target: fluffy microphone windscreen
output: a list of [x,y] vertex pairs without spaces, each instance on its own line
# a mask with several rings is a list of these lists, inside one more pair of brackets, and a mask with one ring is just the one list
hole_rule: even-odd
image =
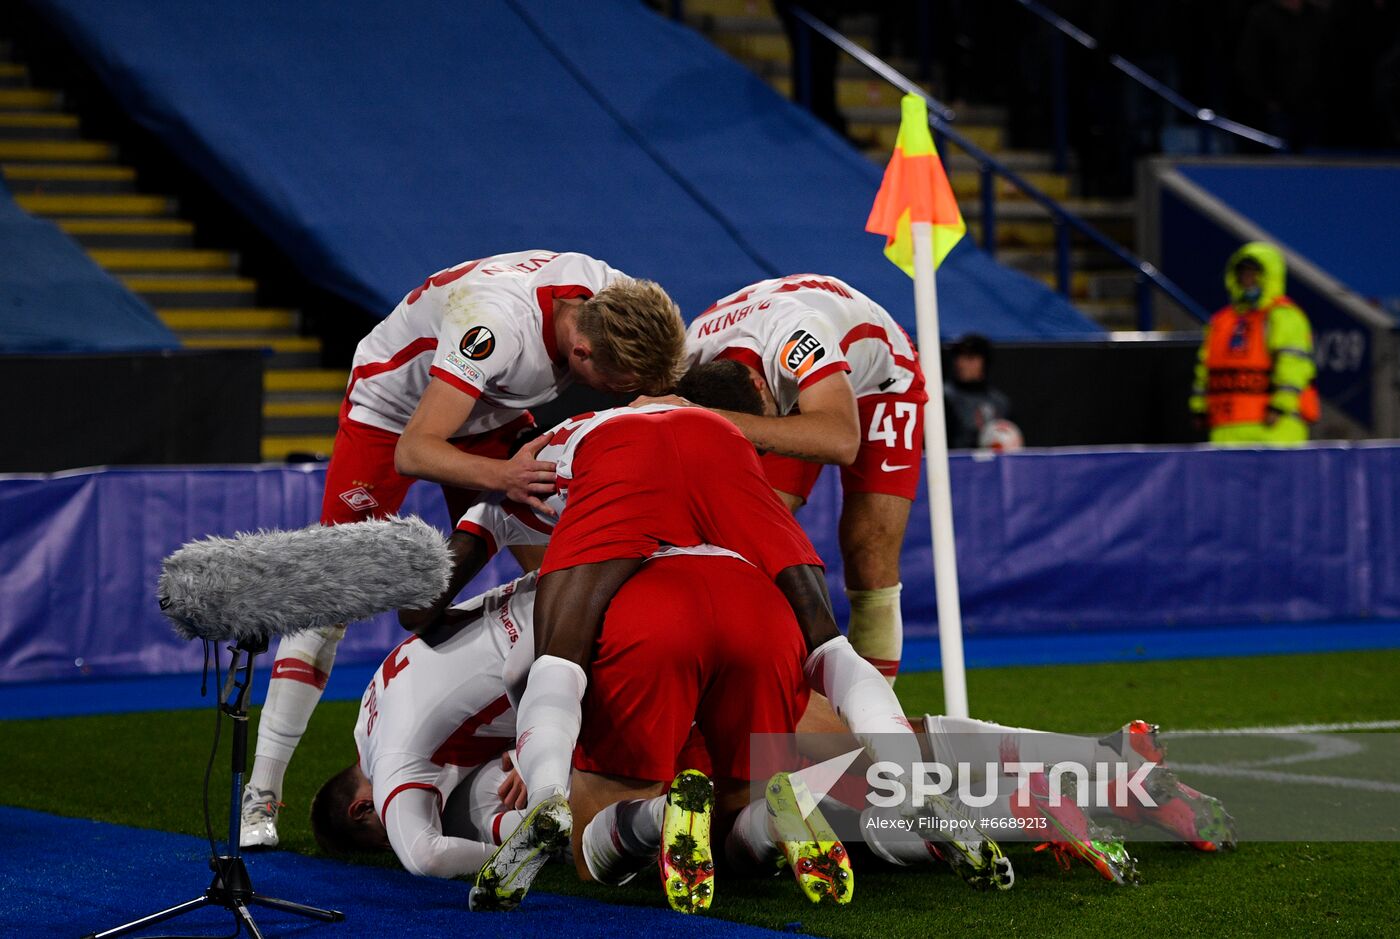
[[158,587],[161,609],[184,639],[258,639],[363,619],[391,609],[425,607],[447,588],[451,562],[444,537],[425,521],[412,516],[332,526],[313,525],[299,530],[246,533],[230,538],[214,536],[188,543],[165,559]]

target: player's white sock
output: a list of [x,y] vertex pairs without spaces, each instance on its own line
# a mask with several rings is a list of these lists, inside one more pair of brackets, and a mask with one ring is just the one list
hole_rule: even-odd
[[281,800],[285,771],[296,748],[321,697],[333,665],[338,645],[345,633],[345,625],[339,625],[300,633],[282,638],[274,659],[267,697],[260,714],[253,770],[249,777],[249,786],[273,793],[274,799]]
[[645,800],[633,800],[618,804],[617,821],[619,832],[628,844],[639,846],[642,852],[653,854],[659,849],[662,838],[663,816],[666,800],[664,795]]
[[849,639],[856,652],[872,664],[893,686],[902,656],[903,630],[900,597],[903,585],[897,584],[890,587],[862,590],[847,589],[846,593],[850,604]]
[[1086,766],[1092,774],[1096,763],[1110,764],[1126,763],[1130,771],[1143,761],[1135,750],[1123,755],[1092,737],[1038,731],[964,718],[930,715],[923,719],[934,759],[956,769],[958,763],[967,763],[974,779],[984,778],[986,764],[1000,765],[1006,762],[1042,763],[1047,769],[1063,761]]
[[760,800],[751,803],[740,812],[726,840],[726,855],[732,865],[743,871],[771,871],[783,851],[775,837],[766,803]]
[[589,824],[583,836],[583,846],[587,867],[595,881],[610,885],[626,883],[641,869],[655,862],[662,840],[662,819],[665,803],[665,796],[642,800],[630,800],[611,804],[598,813]]
[[529,804],[533,806],[555,794],[567,793],[572,759],[581,723],[581,705],[588,680],[582,668],[574,662],[546,654],[534,662],[517,714],[517,747],[516,766],[527,787]]
[[891,687],[871,664],[857,654],[845,636],[838,636],[825,643],[810,654],[804,665],[804,673],[811,688],[827,697],[836,713],[876,761],[891,761],[907,768],[920,759],[918,742]]
[[528,813],[523,810],[511,810],[498,813],[492,818],[490,834],[492,844],[499,846],[525,819]]

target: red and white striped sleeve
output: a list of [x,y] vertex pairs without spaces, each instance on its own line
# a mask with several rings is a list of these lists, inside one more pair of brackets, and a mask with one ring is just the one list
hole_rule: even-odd
[[443,796],[435,786],[419,783],[408,783],[395,788],[385,800],[380,812],[391,847],[407,871],[417,876],[448,878],[475,875],[495,850],[495,846],[473,840],[448,836],[443,833],[441,818]]

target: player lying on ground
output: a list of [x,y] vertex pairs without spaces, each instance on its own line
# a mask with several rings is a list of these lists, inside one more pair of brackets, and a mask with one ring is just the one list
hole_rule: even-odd
[[[1235,824],[1219,800],[1182,783],[1167,765],[1165,751],[1157,739],[1158,727],[1141,720],[1131,721],[1113,733],[1097,738],[1017,728],[964,718],[926,716],[922,719],[927,749],[934,759],[955,768],[965,763],[979,781],[988,766],[1002,773],[1001,798],[983,811],[985,817],[1044,818],[1052,825],[1050,842],[1063,859],[1079,859],[1093,866],[1103,877],[1121,883],[1135,879],[1135,863],[1122,848],[1121,838],[1091,823],[1091,819],[1109,824],[1123,822],[1154,827],[1203,852],[1214,852],[1236,846]],[[1123,767],[1129,776],[1148,763],[1154,764],[1141,785],[1152,804],[1137,798],[1123,780],[1110,775],[1105,792],[1109,805],[1099,806],[1089,799],[1087,813],[1069,798],[1056,805],[1050,797],[1046,773],[1031,775],[1024,795],[1006,782],[1014,777],[1004,764],[1020,762],[1039,763],[1048,768],[1064,762],[1088,768],[1091,780],[1097,781],[1097,767]]]
[[[1121,835],[1090,820],[1152,826],[1201,851],[1214,852],[1235,846],[1234,823],[1219,801],[1184,784],[1168,768],[1153,725],[1137,720],[1100,739],[1010,727],[976,720],[924,716],[925,757],[953,768],[955,785],[960,764],[972,766],[973,791],[986,792],[985,766],[996,775],[998,798],[988,806],[965,810],[990,830],[1014,832],[1018,840],[1041,841],[1066,865],[1080,860],[1112,883],[1129,884],[1139,881],[1136,862],[1128,853]],[[899,867],[917,867],[936,862],[938,846],[899,826],[873,828],[869,821],[881,814],[866,805],[846,806],[830,795],[815,801],[805,789],[804,772],[776,776],[768,791],[766,814],[760,806],[742,813],[727,842],[731,860],[741,865],[771,867],[775,841],[781,842],[795,871],[805,860],[821,863],[831,852],[812,850],[804,841],[837,842],[825,818],[857,814],[866,845],[879,857]],[[664,821],[674,814],[675,784],[665,798],[634,799],[607,806],[589,822],[582,838],[582,857],[593,880],[621,884],[656,856]],[[1107,786],[1108,806],[1082,809],[1070,795],[1055,798],[1045,771],[1021,776],[1007,768],[1007,762],[1029,762],[1051,767],[1063,762],[1089,767],[1122,764],[1129,775],[1147,762],[1156,764],[1143,783],[1152,805],[1128,795],[1119,800],[1120,779]],[[822,886],[833,882],[828,871],[814,869],[809,881]],[[779,832],[802,832],[805,825],[808,836],[782,842]],[[862,775],[865,769],[857,764],[851,771]]]
[[687,331],[687,352],[691,365],[730,359],[743,365],[769,405],[762,417],[721,409],[761,451],[766,477],[794,511],[806,502],[825,463],[840,464],[843,500],[838,532],[851,615],[848,632],[853,647],[893,682],[902,652],[899,557],[923,459],[923,406],[928,400],[916,350],[902,329],[882,307],[841,280],[825,275],[801,274],[756,283],[720,300],[694,320]]
[[[553,467],[535,457],[539,445],[527,446],[508,458],[517,436],[534,424],[527,409],[550,401],[574,381],[602,390],[657,392],[671,388],[682,369],[684,325],[673,302],[656,283],[633,280],[603,262],[581,254],[538,250],[503,254],[465,263],[431,276],[409,294],[358,345],[325,484],[321,522],[330,526],[396,513],[414,477],[441,483],[454,520],[484,491],[500,492],[528,504],[553,491]],[[277,845],[276,821],[286,768],[326,684],[344,625],[287,637],[279,644],[261,717],[253,770],[244,791],[243,847]],[[537,552],[520,558],[526,570],[538,566]]]
[[[917,743],[885,681],[836,631],[818,558],[765,481],[753,448],[729,422],[701,409],[651,405],[582,416],[559,427],[542,453],[555,460],[566,504],[547,555],[536,611],[537,658],[521,706],[519,766],[531,792],[531,808],[551,817],[552,835],[572,825],[563,795],[569,783],[569,761],[578,737],[586,672],[608,603],[647,558],[666,545],[717,544],[747,557],[784,594],[804,636],[807,682],[830,699],[857,738],[881,758],[908,763],[917,758]],[[949,838],[945,858],[974,883],[1009,884],[1009,866],[993,842],[974,831]],[[747,801],[746,785],[720,795],[721,817],[735,815]],[[531,525],[548,521],[532,514]]]
[[523,631],[531,631],[536,577],[533,573],[451,608],[431,638],[409,637],[389,654],[364,692],[354,733],[359,760],[326,782],[313,800],[311,819],[317,841],[325,850],[337,852],[391,848],[409,873],[438,877],[474,876],[507,834],[523,820],[524,790],[518,776],[509,770],[508,752],[514,744],[515,713],[507,701],[502,674],[504,659]]
[[[1166,764],[1165,752],[1157,740],[1157,727],[1144,721],[1131,721],[1116,732],[1097,738],[1011,727],[978,720],[927,715],[921,719],[925,757],[953,770],[952,785],[972,783],[971,792],[986,792],[990,771],[998,797],[987,806],[967,809],[990,831],[1016,832],[1017,840],[1044,841],[1040,847],[1053,849],[1064,865],[1081,860],[1109,881],[1120,884],[1138,882],[1138,870],[1115,823],[1152,826],[1201,851],[1212,852],[1235,847],[1234,823],[1219,801],[1182,783]],[[1085,767],[1097,789],[1097,766],[1112,767],[1104,792],[1109,804],[1099,807],[1085,790],[1083,808],[1071,793],[1057,799],[1051,789],[1049,768],[1064,763]],[[909,833],[893,829],[868,842],[875,853],[897,865],[929,863],[927,845]],[[1125,782],[1147,763],[1155,764],[1140,784],[1151,802],[1142,801]],[[1019,775],[1019,763],[1041,764],[1046,770]],[[962,765],[970,768],[967,780],[957,776]],[[1116,767],[1123,766],[1124,778],[1117,778]]]

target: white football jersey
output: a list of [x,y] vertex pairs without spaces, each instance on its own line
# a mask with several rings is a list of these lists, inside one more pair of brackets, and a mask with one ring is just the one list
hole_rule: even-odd
[[918,373],[917,353],[905,332],[882,307],[840,279],[823,275],[803,274],[759,282],[722,299],[695,319],[687,331],[687,348],[690,366],[729,357],[752,367],[763,375],[782,415],[794,410],[800,390],[837,371],[847,371],[856,396],[903,393],[914,387]]
[[447,795],[476,768],[514,747],[515,713],[507,699],[502,675],[506,656],[522,635],[532,636],[535,577],[532,573],[453,607],[460,610],[481,612],[480,619],[434,649],[415,636],[404,641],[383,661],[363,695],[354,732],[360,767],[371,782],[375,807],[388,832],[391,845],[406,868],[415,873],[440,867],[442,853],[463,850],[457,839],[442,836],[440,816]]
[[553,319],[555,299],[587,298],[626,275],[598,260],[582,254],[534,250],[499,255],[468,262],[438,273],[413,290],[358,345],[347,392],[352,420],[400,434],[415,410],[432,376],[477,399],[471,416],[453,437],[485,432],[507,424],[527,408],[553,400],[572,380],[570,371],[560,363],[567,350],[557,350]]

